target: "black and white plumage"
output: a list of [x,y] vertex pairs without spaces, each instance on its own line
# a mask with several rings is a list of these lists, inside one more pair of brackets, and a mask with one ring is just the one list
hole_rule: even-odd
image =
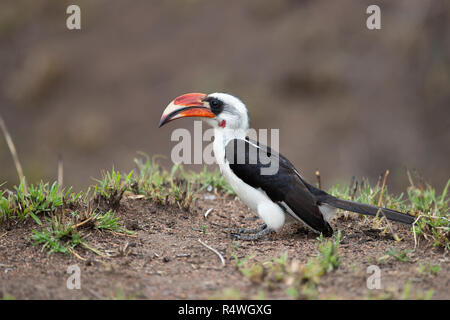
[[[391,220],[409,224],[413,224],[414,218],[406,214],[389,209],[338,199],[319,189],[314,187],[306,182],[287,158],[268,147],[251,140],[246,137],[249,126],[249,119],[246,107],[239,99],[231,95],[222,93],[214,93],[208,95],[195,93],[181,96],[172,101],[164,112],[160,122],[160,126],[174,119],[185,117],[203,117],[214,129],[214,154],[223,175],[241,200],[257,213],[264,223],[261,227],[253,230],[243,229],[235,237],[249,240],[256,239],[270,231],[277,231],[285,224],[286,216],[302,222],[315,231],[321,233],[325,236],[331,236],[333,231],[328,221],[336,214],[337,209],[341,209],[374,216],[378,213]],[[263,170],[271,167],[275,163],[278,169],[270,174],[262,174]],[[254,231],[253,235],[242,234]]]

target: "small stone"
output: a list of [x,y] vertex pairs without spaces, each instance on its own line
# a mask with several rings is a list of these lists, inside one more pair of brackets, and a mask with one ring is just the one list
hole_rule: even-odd
[[212,194],[205,194],[204,197],[205,200],[215,200],[216,198],[216,196]]

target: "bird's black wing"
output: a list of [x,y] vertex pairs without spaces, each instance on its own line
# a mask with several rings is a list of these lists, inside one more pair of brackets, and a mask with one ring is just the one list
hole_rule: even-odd
[[333,232],[329,224],[324,220],[323,216],[318,207],[315,196],[309,190],[292,164],[282,155],[273,151],[270,147],[252,141],[241,139],[233,139],[226,144],[225,153],[225,158],[230,164],[230,168],[236,176],[252,187],[262,189],[272,201],[278,203],[283,207],[287,206],[297,217],[313,229],[324,234],[326,236],[331,236]]

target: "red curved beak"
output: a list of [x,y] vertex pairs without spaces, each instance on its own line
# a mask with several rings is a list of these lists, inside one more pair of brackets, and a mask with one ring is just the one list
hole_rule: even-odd
[[207,106],[206,108],[203,100],[206,96],[206,94],[200,93],[190,93],[183,95],[176,98],[167,106],[162,115],[160,120],[159,127],[173,120],[186,117],[199,117],[214,118],[215,116]]

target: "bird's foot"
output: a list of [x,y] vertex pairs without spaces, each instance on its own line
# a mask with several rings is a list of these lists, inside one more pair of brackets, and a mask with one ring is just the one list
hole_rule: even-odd
[[251,234],[238,233],[234,233],[230,234],[230,236],[232,239],[239,240],[246,240],[248,241],[260,239],[262,237],[270,233],[271,231],[272,230],[267,227],[255,233]]
[[240,234],[245,233],[243,234],[257,233],[267,228],[267,225],[265,223],[261,223],[257,228],[238,228],[236,232],[233,233],[237,233]]

